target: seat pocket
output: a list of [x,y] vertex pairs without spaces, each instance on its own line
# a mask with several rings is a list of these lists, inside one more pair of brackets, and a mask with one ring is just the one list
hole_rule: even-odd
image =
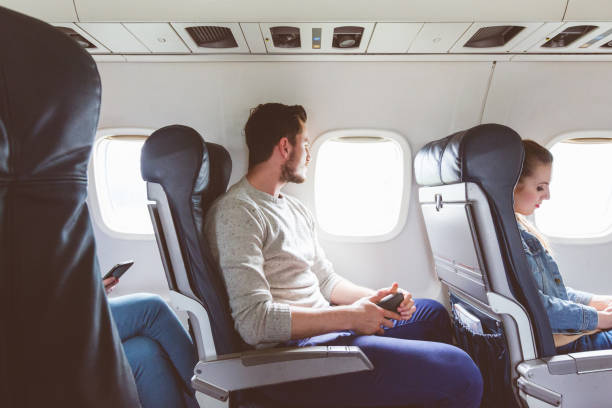
[[[469,354],[480,370],[483,380],[483,395],[481,407],[487,407],[504,408],[517,407],[511,386],[510,373],[510,364],[507,345],[501,322],[483,313],[460,299],[451,293],[450,298],[452,309],[452,318],[455,338],[458,346]],[[477,318],[482,326],[482,334],[475,330],[474,325],[468,326],[458,315],[455,304],[459,304],[469,313]]]

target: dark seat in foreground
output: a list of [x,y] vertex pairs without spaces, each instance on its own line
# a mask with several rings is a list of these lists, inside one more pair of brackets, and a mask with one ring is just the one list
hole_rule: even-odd
[[284,349],[252,350],[242,341],[235,329],[223,280],[217,264],[211,254],[202,228],[205,214],[211,203],[226,190],[231,171],[230,155],[222,146],[205,142],[195,130],[185,126],[174,125],[161,128],[152,134],[145,143],[141,158],[142,177],[147,183],[148,198],[155,203],[149,207],[161,256],[170,290],[171,301],[176,307],[187,311],[191,328],[196,341],[200,362],[196,365],[193,386],[200,392],[223,401],[229,399],[231,407],[270,407],[275,405],[257,394],[256,387],[273,384],[371,369],[371,363],[357,347],[312,347]]
[[419,197],[438,277],[448,286],[452,306],[458,304],[478,318],[483,326],[483,334],[459,320],[457,311],[453,310],[455,330],[459,342],[472,356],[481,369],[485,383],[483,406],[498,407],[526,406],[535,407],[601,407],[610,405],[612,376],[612,350],[556,355],[551,328],[525,256],[513,208],[513,191],[521,172],[524,152],[520,136],[509,127],[486,123],[428,144],[419,151],[415,159],[415,177],[420,186]]
[[98,269],[94,239],[87,207],[87,167],[100,109],[100,81],[94,60],[71,39],[50,25],[0,7],[0,373],[0,407],[120,407],[131,408],[139,406],[135,384],[110,314]]

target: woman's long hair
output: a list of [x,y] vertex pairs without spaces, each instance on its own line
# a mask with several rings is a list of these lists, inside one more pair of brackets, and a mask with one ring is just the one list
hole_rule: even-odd
[[[533,140],[524,140],[522,141],[525,153],[521,174],[515,190],[518,188],[523,181],[525,177],[531,176],[534,172],[536,167],[539,165],[553,164],[553,157],[550,151]],[[535,236],[549,253],[552,253],[551,248],[544,236],[521,214],[515,213],[518,222],[529,232]]]

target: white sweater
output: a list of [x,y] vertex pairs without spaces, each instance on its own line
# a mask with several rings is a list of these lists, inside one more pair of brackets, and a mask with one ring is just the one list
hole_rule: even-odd
[[205,230],[213,255],[220,264],[229,296],[231,309],[236,328],[246,343],[262,347],[267,343],[275,343],[289,340],[291,333],[291,318],[289,305],[318,308],[328,307],[332,289],[342,278],[335,273],[318,242],[312,215],[297,199],[283,194],[276,197],[256,189],[244,177],[213,204],[206,217]]

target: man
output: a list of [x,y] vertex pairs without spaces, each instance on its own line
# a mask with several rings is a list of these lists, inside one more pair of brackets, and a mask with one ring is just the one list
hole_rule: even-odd
[[[207,215],[205,229],[214,255],[219,261],[224,277],[237,330],[246,342],[257,347],[273,346],[279,343],[302,346],[311,345],[358,345],[370,359],[376,369],[370,371],[267,387],[262,390],[271,398],[295,405],[296,400],[305,406],[385,406],[430,405],[449,407],[478,407],[482,392],[482,379],[476,366],[463,351],[447,344],[451,339],[448,313],[438,302],[425,299],[413,300],[411,294],[398,288],[397,284],[377,291],[359,286],[336,274],[319,245],[313,215],[296,199],[280,192],[288,182],[300,183],[305,180],[310,155],[306,113],[302,107],[270,103],[257,106],[252,112],[244,129],[250,158],[248,173],[214,204]],[[376,305],[384,296],[401,290],[405,298],[395,311],[388,311]]]

